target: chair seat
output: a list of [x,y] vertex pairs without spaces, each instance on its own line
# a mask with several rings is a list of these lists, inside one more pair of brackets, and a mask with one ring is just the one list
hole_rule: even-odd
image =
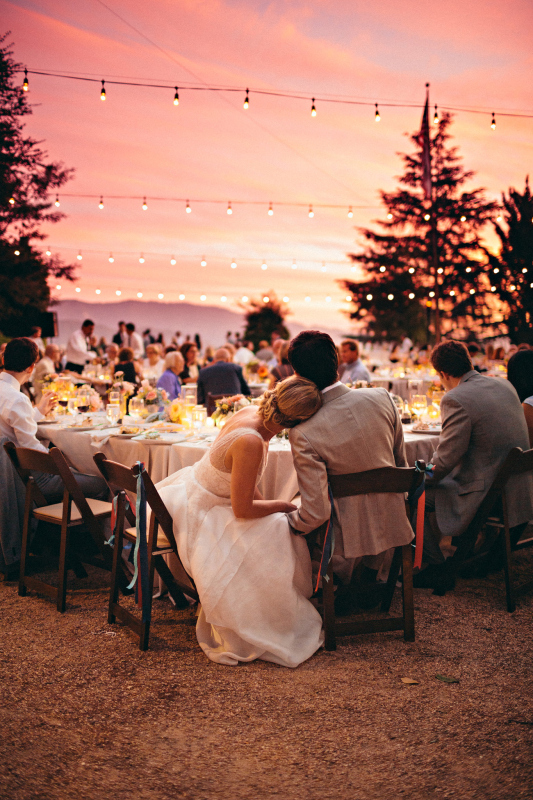
[[[156,545],[158,549],[171,549],[170,543],[162,531],[158,529],[157,543]],[[137,533],[135,527],[125,529],[124,533],[126,537],[134,541],[136,540]]]
[[[35,518],[53,523],[60,524],[63,516],[63,502],[53,504],[36,508],[33,513]],[[108,502],[90,498],[85,498],[88,504],[95,517],[111,516],[112,504]],[[82,517],[80,511],[74,503],[72,503],[71,510],[71,522],[82,522]]]

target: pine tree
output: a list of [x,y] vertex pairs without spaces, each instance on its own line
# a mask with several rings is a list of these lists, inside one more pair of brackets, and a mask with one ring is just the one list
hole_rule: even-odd
[[7,336],[27,333],[37,314],[47,310],[50,304],[49,277],[72,280],[74,267],[63,264],[60,259],[44,257],[32,243],[45,238],[39,229],[43,223],[60,221],[65,215],[55,209],[49,196],[52,191],[56,191],[70,179],[73,171],[56,162],[47,162],[47,155],[36,140],[24,135],[23,117],[31,113],[26,94],[22,87],[20,77],[21,66],[13,60],[11,46],[6,43],[7,34],[0,38],[0,302],[0,331]]
[[273,333],[277,333],[283,338],[289,339],[289,332],[284,325],[284,321],[288,314],[288,307],[278,299],[274,291],[270,291],[261,299],[252,299],[246,303],[240,304],[245,312],[246,327],[243,336],[245,340],[252,341],[257,350],[260,341],[265,340],[269,342]]
[[[405,167],[398,190],[379,193],[387,213],[386,220],[376,222],[381,230],[359,229],[364,241],[362,252],[350,255],[353,262],[362,266],[363,276],[361,281],[345,280],[340,283],[352,295],[351,319],[364,320],[368,329],[377,337],[393,339],[404,333],[423,343],[428,335],[428,310],[435,309],[431,218],[430,209],[422,191],[422,149],[417,133],[409,138],[416,147],[414,154],[400,154]],[[444,114],[431,135],[431,157],[439,275],[440,311],[443,330],[485,324],[484,297],[487,288],[486,259],[482,247],[481,230],[494,215],[497,207],[495,203],[487,201],[481,188],[466,192],[465,185],[475,174],[464,169],[456,148],[449,145],[451,114]]]
[[493,223],[501,244],[499,255],[494,255],[487,251],[490,267],[490,281],[493,294],[498,297],[503,304],[504,321],[511,341],[516,344],[523,342],[533,343],[533,200],[527,177],[523,194],[510,187],[507,197],[503,192],[502,199],[503,212],[506,229],[497,221]]

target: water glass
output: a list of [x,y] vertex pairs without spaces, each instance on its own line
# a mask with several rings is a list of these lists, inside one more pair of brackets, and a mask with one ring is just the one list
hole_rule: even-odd
[[110,392],[109,395],[109,403],[114,404],[120,404],[120,392]]
[[106,407],[106,416],[108,421],[111,425],[115,425],[118,421],[120,417],[120,403],[109,403]]
[[411,403],[411,407],[414,414],[419,418],[427,409],[427,399],[426,395],[415,394],[412,398]]
[[128,413],[133,419],[138,420],[140,419],[144,410],[144,402],[142,398],[136,397],[132,397],[129,402]]
[[192,418],[193,426],[196,430],[200,430],[206,425],[207,419],[207,409],[203,406],[200,405],[195,407],[192,412]]
[[67,405],[68,413],[74,416],[77,412],[77,399],[74,397],[70,397],[69,396]]

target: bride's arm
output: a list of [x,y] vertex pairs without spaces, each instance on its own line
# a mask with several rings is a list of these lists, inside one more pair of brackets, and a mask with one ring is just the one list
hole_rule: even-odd
[[256,480],[263,456],[263,447],[259,438],[253,435],[242,435],[230,447],[227,453],[228,459],[231,459],[231,501],[232,509],[236,517],[242,519],[254,519],[263,517],[276,512],[288,513],[296,507],[283,501],[256,499],[261,497],[260,493],[256,492]]

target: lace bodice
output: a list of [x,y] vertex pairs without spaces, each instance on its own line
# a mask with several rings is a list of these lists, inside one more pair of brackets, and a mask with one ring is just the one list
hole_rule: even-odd
[[251,434],[259,438],[263,444],[263,455],[256,478],[256,485],[258,484],[263,474],[266,464],[268,452],[268,445],[254,428],[247,426],[239,426],[218,436],[211,448],[194,467],[196,480],[206,489],[219,497],[230,498],[231,470],[225,466],[225,460],[228,449],[239,437]]

